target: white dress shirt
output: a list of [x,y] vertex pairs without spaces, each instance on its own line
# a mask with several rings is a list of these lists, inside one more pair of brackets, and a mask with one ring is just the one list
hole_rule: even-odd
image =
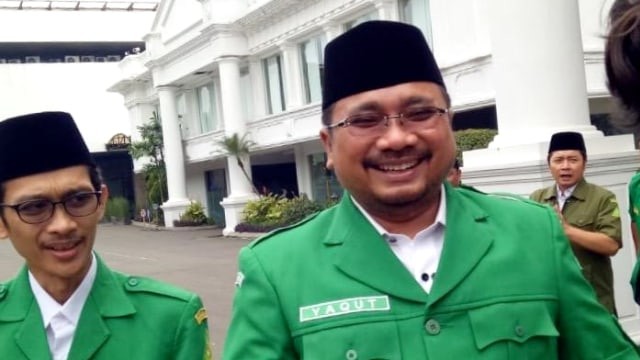
[[435,219],[434,223],[417,233],[413,239],[403,234],[394,234],[388,232],[365,211],[360,204],[352,198],[353,202],[366,218],[382,236],[390,246],[394,253],[421,286],[425,292],[429,292],[434,282],[436,276],[444,241],[444,235],[446,220],[446,199],[444,186],[442,186],[440,202]]
[[559,209],[562,210],[565,204],[567,199],[570,198],[573,192],[577,186],[577,184],[563,191],[556,185],[557,200],[558,206]]
[[67,360],[74,336],[82,310],[87,299],[95,279],[97,270],[95,255],[92,254],[92,262],[89,271],[78,287],[67,301],[61,305],[44,290],[29,270],[28,276],[31,288],[39,306],[42,316],[51,355],[53,360]]

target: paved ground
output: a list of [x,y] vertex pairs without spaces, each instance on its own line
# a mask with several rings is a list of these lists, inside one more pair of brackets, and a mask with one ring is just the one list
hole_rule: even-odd
[[[208,311],[215,358],[219,360],[229,319],[237,267],[237,253],[242,246],[248,243],[249,239],[221,237],[219,230],[168,231],[148,229],[131,226],[101,225],[96,246],[97,250],[110,267],[126,273],[148,276],[173,283],[200,294]],[[16,253],[8,240],[0,240],[0,281],[13,277],[23,262]]]

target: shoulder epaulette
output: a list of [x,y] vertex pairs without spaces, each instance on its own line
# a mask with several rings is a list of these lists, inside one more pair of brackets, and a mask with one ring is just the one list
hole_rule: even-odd
[[269,239],[283,232],[299,227],[313,219],[323,211],[319,211],[294,224],[286,226],[273,230],[266,234],[259,237],[251,242],[248,247],[252,248],[260,243]]
[[134,276],[129,276],[125,279],[124,286],[125,290],[129,292],[144,292],[176,298],[184,301],[188,301],[193,297],[193,293],[183,289],[150,278]]
[[0,301],[2,301],[6,296],[8,292],[8,285],[3,283],[0,283]]

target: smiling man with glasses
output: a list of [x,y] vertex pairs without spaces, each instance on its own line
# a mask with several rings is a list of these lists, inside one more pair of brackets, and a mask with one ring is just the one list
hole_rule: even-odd
[[223,355],[223,360],[310,359],[401,359],[405,360],[444,359],[520,360],[525,359],[639,359],[632,343],[627,340],[610,314],[598,303],[590,287],[581,274],[554,210],[533,202],[486,195],[465,187],[453,188],[445,179],[455,160],[456,150],[451,123],[450,102],[440,70],[420,30],[407,24],[375,20],[362,24],[333,39],[325,48],[321,140],[327,155],[327,167],[333,170],[346,191],[339,204],[289,228],[276,231],[251,243],[240,252],[237,286],[231,322]]
[[45,112],[16,117],[0,122],[0,238],[9,238],[16,251],[25,259],[25,266],[14,279],[0,285],[0,359],[22,360],[177,359],[184,360],[207,359],[210,355],[206,313],[198,296],[185,290],[150,279],[125,275],[111,270],[93,250],[98,224],[103,215],[108,196],[108,188],[103,184],[95,164],[71,116],[61,112]]

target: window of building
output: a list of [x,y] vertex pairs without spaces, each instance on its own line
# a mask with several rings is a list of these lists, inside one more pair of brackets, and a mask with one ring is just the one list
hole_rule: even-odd
[[268,114],[275,114],[284,111],[285,107],[285,101],[282,71],[282,61],[280,55],[275,55],[263,60],[267,96]]
[[242,111],[243,117],[245,121],[249,121],[253,115],[253,95],[252,90],[251,75],[248,68],[245,67],[240,69],[240,89],[242,96],[241,100],[242,106]]
[[205,133],[217,130],[217,126],[218,124],[216,102],[214,88],[214,84],[210,83],[197,89],[197,95],[200,126],[200,133]]
[[322,35],[313,38],[301,44],[301,59],[304,81],[305,99],[305,103],[321,102],[322,94],[322,74],[324,65],[323,56],[323,50],[326,43],[326,38]]
[[191,136],[188,122],[187,113],[186,96],[184,93],[177,96],[176,101],[176,110],[178,118],[179,125],[181,130],[181,134],[183,138]]
[[378,18],[378,12],[376,11],[372,11],[368,13],[367,13],[352,20],[344,24],[345,31],[350,29],[364,22],[372,20],[377,20]]
[[432,44],[429,0],[400,0],[399,7],[401,19],[406,22],[412,24],[421,29],[425,37],[430,44]]

